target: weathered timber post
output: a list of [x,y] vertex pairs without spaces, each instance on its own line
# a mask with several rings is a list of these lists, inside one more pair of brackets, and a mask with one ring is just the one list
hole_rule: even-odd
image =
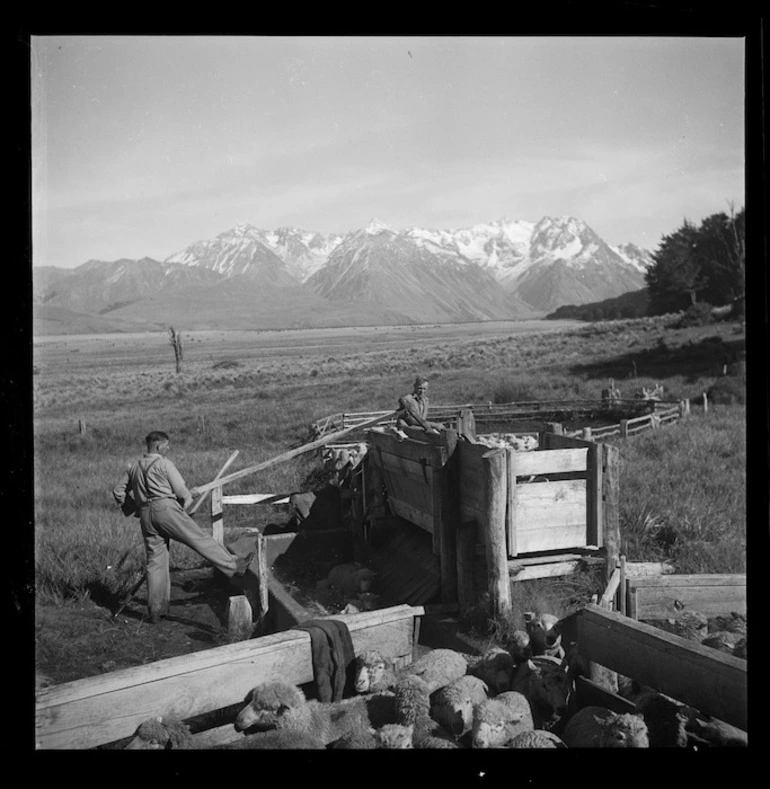
[[602,501],[603,543],[606,557],[605,574],[605,581],[607,584],[618,561],[620,545],[619,518],[619,452],[618,448],[609,444],[602,444]]
[[516,454],[514,448],[510,447],[505,449],[506,461],[506,496],[505,529],[507,540],[507,556],[515,557],[517,555],[516,534],[515,504],[516,500],[516,472],[515,468],[516,460]]
[[707,393],[703,391],[702,399],[703,397],[703,410],[704,414],[708,414],[708,400]]
[[475,605],[476,601],[474,570],[476,539],[476,521],[468,521],[458,525],[457,536],[457,565],[458,599],[461,611]]
[[227,618],[228,620],[228,636],[230,643],[250,639],[253,630],[252,615],[252,608],[246,596],[244,595],[235,595],[228,598]]
[[211,494],[211,515],[212,535],[213,539],[224,546],[223,519],[222,487],[220,486],[212,489]]
[[183,358],[183,349],[182,336],[174,330],[173,326],[169,327],[170,342],[174,352],[175,358],[176,372],[177,374],[181,372],[181,365]]
[[592,439],[592,428],[587,426],[583,428],[582,434],[582,438],[585,440],[591,441]]
[[689,417],[690,413],[690,400],[689,398],[685,398],[684,403],[684,415]]
[[626,615],[627,599],[626,576],[626,555],[620,555],[619,560],[620,578],[618,592],[618,604],[617,609],[621,614]]
[[[440,534],[439,549],[441,580],[441,593],[442,603],[457,602],[457,557],[456,540],[457,524],[459,516],[459,482],[458,457],[455,452],[458,437],[457,430],[447,429],[441,432],[446,448],[446,462],[441,466],[437,461],[433,469],[433,503],[434,529],[438,529]],[[438,461],[438,451],[435,458]]]
[[562,424],[557,422],[545,422],[545,431],[551,433],[559,435],[564,435],[564,429]]
[[602,408],[610,408],[610,389],[602,389],[601,394]]
[[257,622],[258,634],[264,633],[266,622],[266,615],[269,607],[268,584],[268,574],[266,544],[265,538],[262,533],[258,533],[256,541],[256,563],[257,567],[256,571],[259,587],[259,608]]
[[621,438],[626,439],[628,436],[628,419],[621,419],[619,425],[620,423],[620,434]]
[[603,524],[603,492],[602,481],[603,453],[601,444],[592,442],[592,446],[588,448],[587,466],[588,470],[586,493],[587,517],[587,525],[586,544],[602,547],[604,531]]
[[484,526],[486,545],[486,555],[488,582],[491,606],[490,616],[496,619],[511,612],[511,594],[505,535],[506,485],[507,480],[505,456],[505,450],[498,449],[485,453],[482,457],[484,472],[485,498]]
[[79,418],[78,422],[79,434],[82,436],[86,435],[86,424],[85,420]]

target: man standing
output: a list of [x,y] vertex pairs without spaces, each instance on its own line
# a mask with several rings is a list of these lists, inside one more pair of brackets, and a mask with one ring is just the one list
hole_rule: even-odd
[[168,434],[161,431],[152,431],[145,439],[147,450],[143,457],[128,465],[124,474],[112,490],[117,503],[123,508],[130,493],[137,507],[147,556],[147,573],[149,620],[153,625],[168,613],[171,589],[169,566],[169,543],[172,538],[190,547],[228,577],[245,574],[254,554],[241,558],[234,556],[202,529],[186,512],[198,492],[194,489],[190,491],[173,462],[165,457],[170,443]]
[[427,379],[419,375],[415,380],[412,393],[399,398],[399,409],[395,426],[401,429],[405,427],[420,427],[427,432],[435,434],[440,432],[442,425],[428,421],[427,417],[429,404],[427,395],[428,385]]

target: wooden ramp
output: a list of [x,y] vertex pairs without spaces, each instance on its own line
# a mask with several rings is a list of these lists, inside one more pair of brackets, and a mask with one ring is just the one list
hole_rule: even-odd
[[440,594],[441,580],[439,557],[433,553],[431,535],[414,525],[401,519],[393,519],[376,541],[376,548],[370,564],[377,573],[377,591],[388,601],[394,604],[423,605]]

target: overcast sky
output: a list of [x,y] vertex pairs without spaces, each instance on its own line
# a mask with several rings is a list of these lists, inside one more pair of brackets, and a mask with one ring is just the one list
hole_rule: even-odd
[[33,265],[77,266],[90,259],[164,258],[199,240],[211,238],[241,222],[268,229],[289,225],[326,232],[343,232],[364,226],[373,216],[394,227],[460,228],[505,217],[535,221],[546,215],[581,217],[609,244],[632,242],[652,249],[686,217],[695,221],[744,202],[744,40],[740,38],[456,37],[241,37],[37,36],[32,38]]

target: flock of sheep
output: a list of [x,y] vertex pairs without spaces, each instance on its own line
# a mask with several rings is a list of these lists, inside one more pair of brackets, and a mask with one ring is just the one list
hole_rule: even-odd
[[[447,649],[436,649],[397,671],[381,653],[368,649],[355,657],[355,696],[327,704],[307,698],[300,687],[277,680],[256,685],[234,722],[234,730],[244,736],[216,749],[424,749],[493,748],[682,747],[747,744],[743,733],[650,689],[634,689],[635,712],[617,713],[598,705],[576,709],[574,696],[575,678],[586,671],[574,644],[563,645],[556,616],[527,613],[524,630],[515,631],[504,648],[495,646],[479,657]],[[141,724],[128,748],[180,749],[197,747],[186,726],[179,721],[158,719]]]

